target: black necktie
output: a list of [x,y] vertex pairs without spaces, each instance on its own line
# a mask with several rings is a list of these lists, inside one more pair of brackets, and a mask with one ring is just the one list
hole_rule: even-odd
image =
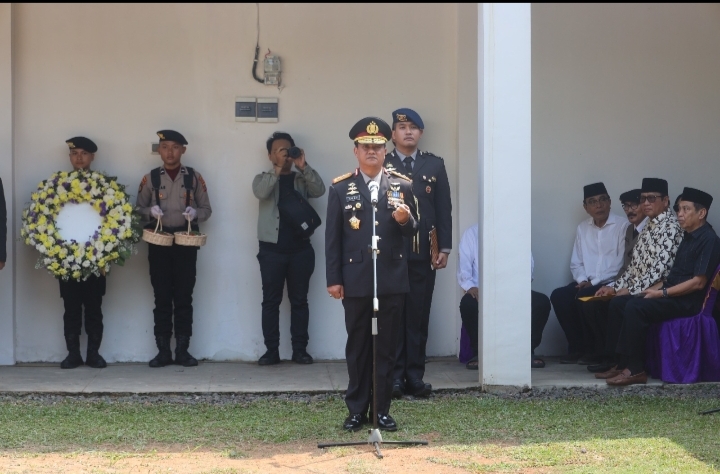
[[408,174],[408,175],[412,175],[413,167],[413,161],[412,157],[407,156],[409,157],[405,157],[403,161],[405,165],[405,169]]
[[639,234],[638,230],[635,228],[633,231],[633,239],[637,238]]

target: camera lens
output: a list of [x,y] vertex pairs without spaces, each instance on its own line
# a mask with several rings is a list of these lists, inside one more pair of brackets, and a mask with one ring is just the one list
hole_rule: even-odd
[[293,159],[297,159],[301,156],[302,152],[300,148],[295,146],[293,146],[288,149],[288,156]]

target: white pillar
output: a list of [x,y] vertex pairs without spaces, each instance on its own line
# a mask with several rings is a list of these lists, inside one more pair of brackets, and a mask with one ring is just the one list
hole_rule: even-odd
[[479,246],[480,290],[481,294],[479,348],[481,364],[479,374],[483,387],[531,385],[530,313],[531,191],[531,4],[496,4],[486,3],[478,13],[478,75],[479,205]]
[[8,222],[8,236],[7,249],[8,259],[4,268],[0,273],[0,365],[11,365],[15,363],[14,352],[14,258],[15,235],[13,172],[13,138],[12,105],[11,16],[11,3],[0,3],[0,178],[2,178],[7,208]]

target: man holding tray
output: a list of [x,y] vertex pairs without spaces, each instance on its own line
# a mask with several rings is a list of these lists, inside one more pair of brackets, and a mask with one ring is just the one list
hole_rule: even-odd
[[[181,164],[181,158],[186,150],[187,141],[183,135],[173,130],[162,130],[156,133],[160,139],[158,151],[164,166],[155,169],[144,176],[140,184],[137,201],[137,208],[144,221],[150,222],[146,227],[155,229],[156,220],[160,220],[163,232],[171,233],[187,231],[189,220],[192,224],[192,231],[198,231],[197,223],[206,221],[212,212],[205,182],[198,172]],[[159,352],[149,363],[149,367],[162,367],[173,363],[170,341],[173,331],[173,311],[176,342],[175,363],[186,367],[195,366],[199,363],[188,351],[192,329],[193,316],[192,295],[196,278],[196,264],[198,247],[179,245],[174,242],[172,246],[149,245],[148,260],[155,301],[154,318],[154,333]]]

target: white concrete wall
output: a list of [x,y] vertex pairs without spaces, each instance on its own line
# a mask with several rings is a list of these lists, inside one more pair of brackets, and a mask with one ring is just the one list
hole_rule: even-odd
[[[192,353],[198,358],[255,360],[264,350],[260,321],[261,288],[258,269],[256,232],[257,204],[250,187],[253,176],[268,167],[264,141],[275,129],[291,132],[326,182],[356,166],[347,132],[358,118],[377,114],[389,120],[391,110],[404,106],[418,110],[427,125],[421,146],[445,157],[452,186],[457,185],[457,87],[455,46],[458,15],[456,5],[383,5],[381,14],[368,17],[367,5],[262,5],[260,42],[263,54],[270,48],[283,59],[285,89],[278,95],[277,89],[257,84],[250,76],[256,34],[254,4],[95,5],[18,4],[13,18],[15,179],[15,206],[14,235],[18,235],[19,215],[38,182],[57,169],[68,169],[66,138],[80,134],[95,139],[99,147],[94,168],[116,175],[134,192],[142,175],[161,161],[148,151],[157,129],[172,128],[182,131],[190,142],[184,163],[199,169],[207,181],[214,214],[204,227],[210,242],[199,254]],[[106,331],[101,353],[110,361],[146,361],[156,353],[152,333],[152,295],[147,268],[147,247],[144,243],[126,267],[111,270],[104,306]],[[62,334],[62,305],[56,281],[42,270],[35,270],[36,251],[17,244],[16,357],[18,361],[60,361],[66,353]],[[309,295],[311,313],[309,353],[319,359],[344,358],[345,331],[341,304],[329,298],[325,290],[323,228],[312,238],[317,257]],[[438,275],[428,348],[429,355],[455,354],[457,335],[453,317],[458,313],[454,252],[448,269]],[[234,122],[234,99],[237,95],[280,98],[280,124],[247,124]],[[289,358],[289,306],[285,300],[281,308],[281,355]],[[325,197],[313,203],[322,216],[326,211]],[[0,170],[4,177],[8,163],[0,158]],[[6,80],[0,73],[0,95]]]
[[[720,159],[720,134],[716,131],[720,120],[720,6],[713,4],[550,5],[534,4],[532,11],[533,66],[532,77],[533,140],[532,155],[532,247],[536,260],[534,289],[547,293],[571,280],[569,263],[575,227],[586,215],[581,207],[583,185],[598,181],[605,182],[613,200],[612,211],[624,216],[618,198],[622,192],[640,186],[643,177],[661,177],[668,180],[673,201],[685,185],[700,188],[720,199]],[[566,342],[555,317],[551,316],[539,354],[557,354],[566,351]],[[710,223],[719,223],[720,205],[710,211]]]
[[12,85],[11,12],[12,8],[9,3],[2,3],[0,7],[0,178],[2,178],[8,215],[8,238],[7,247],[8,259],[4,268],[0,273],[0,364],[14,364],[14,320],[13,316],[14,298],[14,273],[15,259],[13,253],[14,244],[12,232],[13,204],[12,150],[13,146],[12,135],[13,130],[12,117]]

